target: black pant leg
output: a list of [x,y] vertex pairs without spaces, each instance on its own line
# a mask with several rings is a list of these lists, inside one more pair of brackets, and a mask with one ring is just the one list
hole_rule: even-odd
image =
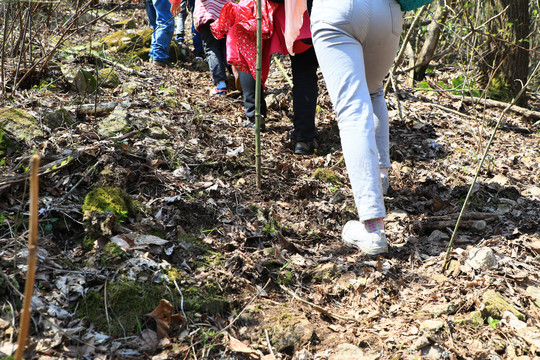
[[318,64],[314,49],[312,46],[309,50],[291,57],[291,63],[293,79],[293,95],[294,129],[292,135],[296,141],[310,141],[314,139],[316,135],[315,118],[318,93],[318,81],[317,72]]
[[[255,92],[256,82],[251,73],[246,73],[238,70],[239,79],[242,87],[244,104],[245,108],[245,113],[248,118],[253,118],[255,115]],[[261,115],[265,116],[267,111],[263,88],[261,84]]]

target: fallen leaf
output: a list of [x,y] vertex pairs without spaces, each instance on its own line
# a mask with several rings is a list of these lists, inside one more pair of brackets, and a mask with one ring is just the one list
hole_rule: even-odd
[[167,337],[170,332],[170,324],[178,324],[184,321],[182,315],[178,314],[172,314],[174,309],[170,302],[161,298],[159,306],[150,313],[144,315],[155,319],[156,323],[156,329],[158,338],[163,338]]

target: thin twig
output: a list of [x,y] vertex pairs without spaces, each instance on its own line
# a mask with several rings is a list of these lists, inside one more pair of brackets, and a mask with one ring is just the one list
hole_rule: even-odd
[[268,347],[269,350],[271,355],[274,356],[274,354],[269,337],[268,331],[265,327],[265,334]]
[[282,73],[286,79],[291,88],[294,86],[293,83],[293,82],[289,76],[288,75],[286,71],[278,57],[275,57],[273,58],[280,69]]
[[489,140],[481,160],[478,166],[473,180],[469,188],[467,195],[463,204],[458,218],[451,236],[441,269],[441,272],[444,272],[447,264],[449,254],[452,248],[460,223],[465,211],[477,180],[481,169],[485,160],[486,159],[491,145],[493,141],[498,129],[502,123],[504,118],[506,114],[513,105],[515,105],[523,93],[525,92],[528,85],[535,75],[540,66],[540,63],[538,63],[526,83],[512,101],[503,111],[500,116]]

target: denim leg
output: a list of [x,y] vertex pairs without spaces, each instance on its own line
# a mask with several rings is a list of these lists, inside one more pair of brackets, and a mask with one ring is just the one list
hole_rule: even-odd
[[156,13],[156,27],[153,33],[151,46],[150,57],[155,60],[160,61],[165,61],[169,59],[169,51],[170,45],[174,32],[174,18],[170,10],[171,6],[168,0],[152,0]]
[[154,29],[156,28],[156,11],[153,4],[152,0],[146,0],[145,3],[145,7],[149,23],[153,30]]
[[312,48],[302,53],[290,57],[293,79],[293,108],[294,116],[293,120],[294,126],[292,137],[297,141],[312,141],[316,135],[315,117],[318,92],[318,81],[317,72],[318,64],[314,49]]
[[211,32],[210,23],[207,23],[200,26],[199,30],[204,48],[207,63],[208,63],[214,84],[227,80],[226,67],[227,69],[226,56],[226,39],[216,39]]
[[[239,79],[242,87],[243,97],[245,109],[245,113],[248,118],[253,118],[255,115],[255,93],[256,81],[250,73],[246,73],[238,70]],[[263,86],[261,84],[261,115],[265,116],[267,111],[267,110]]]

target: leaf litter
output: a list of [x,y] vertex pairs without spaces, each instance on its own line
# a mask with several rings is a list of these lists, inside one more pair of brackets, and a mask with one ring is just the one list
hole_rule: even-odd
[[[0,321],[0,355],[11,355],[15,348],[25,272],[27,204],[24,167],[34,148],[42,155],[39,254],[32,314],[33,326],[28,343],[28,358],[75,359],[330,359],[349,354],[351,359],[478,358],[504,359],[533,358],[540,355],[539,267],[540,139],[538,127],[511,112],[493,144],[488,163],[484,167],[445,272],[440,271],[449,238],[493,124],[483,121],[482,109],[468,106],[463,117],[443,108],[463,110],[464,105],[446,97],[399,95],[404,118],[399,118],[396,94],[388,94],[391,123],[391,188],[385,200],[388,214],[386,227],[390,245],[390,254],[373,258],[362,256],[340,244],[341,226],[356,216],[332,108],[322,80],[317,117],[319,150],[313,157],[294,156],[290,136],[292,126],[291,91],[282,73],[273,64],[268,83],[269,98],[276,98],[266,119],[267,131],[261,134],[263,168],[262,191],[255,189],[254,132],[241,127],[243,106],[239,92],[222,98],[209,98],[210,76],[189,62],[169,70],[144,69],[145,79],[119,73],[124,83],[134,80],[139,85],[134,93],[122,93],[120,89],[104,89],[99,101],[114,105],[95,116],[78,106],[69,107],[76,95],[70,92],[44,96],[22,91],[13,102],[33,114],[41,114],[65,105],[76,120],[72,127],[53,130],[42,127],[47,138],[19,143],[20,149],[5,157],[0,185],[2,215],[0,247],[0,294],[3,300]],[[103,231],[89,249],[83,245],[89,230],[81,206],[88,192],[101,185],[123,188],[136,205],[131,214],[94,219]],[[115,104],[124,104],[130,129],[106,136],[100,128]],[[140,309],[129,328],[112,299]],[[90,310],[106,315],[104,324],[96,324]],[[498,109],[488,109],[487,118],[497,118]],[[100,306],[89,307],[94,296]]]

